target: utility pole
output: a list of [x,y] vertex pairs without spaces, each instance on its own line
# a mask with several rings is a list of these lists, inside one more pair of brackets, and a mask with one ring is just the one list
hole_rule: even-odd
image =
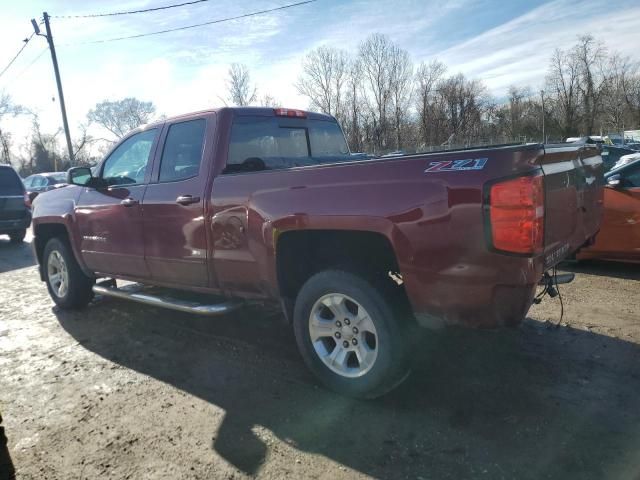
[[[42,35],[35,19],[31,20],[35,33],[40,36],[45,36],[49,45],[58,91],[58,95],[61,111],[69,157],[70,165],[73,165],[74,161],[73,149],[70,134],[63,91],[54,43],[49,21],[49,16],[47,12],[43,12],[43,17],[46,31],[46,35]],[[57,171],[57,165],[55,167]]]
[[546,141],[545,136],[545,117],[544,98],[544,90],[540,91],[542,103],[542,141],[543,145]]

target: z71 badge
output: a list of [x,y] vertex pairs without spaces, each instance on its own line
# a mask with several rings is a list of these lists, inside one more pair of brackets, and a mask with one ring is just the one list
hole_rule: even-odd
[[424,173],[428,173],[450,171],[462,171],[479,170],[483,169],[487,161],[487,158],[480,158],[476,159],[470,159],[447,161],[430,162],[429,167],[423,171]]

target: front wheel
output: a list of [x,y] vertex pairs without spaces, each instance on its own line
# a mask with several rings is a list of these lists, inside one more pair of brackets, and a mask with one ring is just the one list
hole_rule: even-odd
[[339,393],[358,398],[374,398],[385,394],[404,380],[408,375],[408,353],[404,322],[392,301],[393,297],[384,286],[375,286],[364,278],[348,272],[332,270],[313,275],[303,286],[298,295],[294,311],[294,328],[298,347],[307,365],[324,385]]
[[43,256],[43,264],[45,279],[50,296],[58,306],[64,309],[80,308],[86,306],[93,298],[92,288],[95,281],[83,273],[74,256],[69,245],[59,238],[52,238],[46,244]]

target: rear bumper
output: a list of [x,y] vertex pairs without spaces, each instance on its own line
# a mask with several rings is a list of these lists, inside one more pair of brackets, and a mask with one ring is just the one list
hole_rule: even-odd
[[26,229],[30,226],[31,220],[31,214],[30,212],[21,219],[4,220],[0,220],[0,234],[5,234],[16,231]]
[[544,273],[544,261],[542,257],[535,259],[511,257],[501,257],[495,264],[482,266],[462,265],[437,272],[429,271],[414,271],[403,275],[405,288],[415,315],[420,325],[427,328],[437,328],[452,325],[480,328],[493,328],[518,325],[524,320],[533,302],[538,283]]
[[414,313],[419,325],[425,328],[433,329],[456,325],[475,328],[495,328],[518,325],[524,320],[533,302],[537,286],[536,284],[521,286],[514,286],[498,285],[486,292],[480,292],[476,288],[471,295],[480,293],[484,296],[489,296],[488,300],[473,306],[466,304],[453,305],[445,309],[431,309],[427,311],[415,311]]

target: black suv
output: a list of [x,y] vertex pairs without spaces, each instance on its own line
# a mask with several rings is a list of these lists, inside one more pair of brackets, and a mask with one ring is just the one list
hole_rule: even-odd
[[7,165],[0,165],[0,235],[4,234],[8,234],[12,242],[17,243],[23,241],[31,221],[31,208],[30,201],[20,177],[12,167]]

